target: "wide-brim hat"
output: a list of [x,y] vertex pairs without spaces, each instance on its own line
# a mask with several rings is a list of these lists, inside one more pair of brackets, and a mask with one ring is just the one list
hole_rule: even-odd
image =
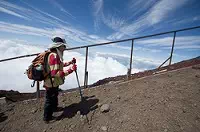
[[66,49],[66,46],[67,48],[66,43],[58,42],[57,43],[53,43],[50,47],[49,49],[53,49],[58,48],[62,46],[64,46]]
[[50,47],[49,49],[60,48],[58,47],[64,46],[65,48],[68,47],[66,42],[65,39],[63,39],[59,37],[55,37],[53,38],[52,39],[53,43],[54,42]]

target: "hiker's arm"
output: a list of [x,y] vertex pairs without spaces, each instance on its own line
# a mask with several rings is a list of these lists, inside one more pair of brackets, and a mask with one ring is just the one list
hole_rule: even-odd
[[70,60],[69,62],[65,62],[64,65],[64,67],[68,66],[72,64]]
[[52,54],[51,54],[49,59],[49,63],[51,72],[51,76],[54,77],[64,77],[65,75],[64,71],[59,69],[61,63],[58,55]]
[[75,70],[76,70],[76,67],[72,66],[74,67],[70,68],[69,69],[64,71],[59,69],[61,63],[59,58],[57,54],[56,56],[52,54],[50,57],[49,64],[50,64],[51,74],[52,77],[62,77],[66,76],[70,74]]
[[64,63],[64,67],[68,66],[72,64],[75,64],[76,63],[76,59],[74,57],[71,61],[67,62]]
[[64,70],[65,76],[66,76],[72,73],[72,72],[77,70],[77,67],[75,63],[72,67],[65,71]]

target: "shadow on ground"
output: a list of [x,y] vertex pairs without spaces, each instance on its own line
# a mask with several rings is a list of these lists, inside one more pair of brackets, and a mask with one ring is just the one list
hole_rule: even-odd
[[8,117],[3,113],[0,113],[0,122],[4,122]]
[[56,120],[60,120],[64,118],[70,118],[74,117],[77,113],[79,110],[81,115],[86,115],[90,112],[93,111],[98,108],[97,104],[99,101],[99,99],[93,97],[95,97],[94,95],[92,96],[88,96],[90,97],[86,96],[82,98],[84,99],[78,103],[75,103],[65,107],[62,114],[56,118],[58,119]]

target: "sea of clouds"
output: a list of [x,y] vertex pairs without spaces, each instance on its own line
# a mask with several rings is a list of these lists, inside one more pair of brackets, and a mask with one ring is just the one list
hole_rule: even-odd
[[[119,75],[126,75],[129,62],[129,58],[127,56],[108,53],[92,52],[88,58],[88,65],[87,67],[89,75],[88,78],[88,84],[92,84],[99,80],[107,77],[111,77]],[[26,70],[31,63],[35,56],[30,57],[13,60],[4,62],[0,62],[0,74],[1,74],[0,78],[1,82],[0,86],[0,90],[16,90],[20,92],[35,92],[37,87],[31,87],[32,81],[27,78],[26,74],[24,74]],[[3,59],[17,56],[30,54],[44,52],[42,51],[47,50],[47,46],[42,46],[31,44],[25,41],[19,40],[8,40],[0,39],[0,55],[1,53],[0,59]],[[74,50],[76,51],[64,51],[64,60],[69,61],[74,57],[77,59],[78,73],[80,83],[82,86],[84,81],[85,63],[85,53]],[[79,87],[78,86],[75,73],[71,73],[73,74],[68,75],[65,80],[65,84],[60,87],[65,90],[67,89]],[[139,60],[135,61],[136,67],[132,68],[132,73],[138,72],[146,69],[144,68],[139,68],[145,63]],[[147,67],[151,68],[154,64],[150,64],[146,63]],[[43,89],[42,82],[41,83],[40,88]],[[71,67],[66,67],[67,69]]]

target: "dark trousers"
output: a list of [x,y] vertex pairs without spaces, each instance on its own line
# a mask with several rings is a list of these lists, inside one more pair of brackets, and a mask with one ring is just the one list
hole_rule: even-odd
[[46,91],[46,96],[44,108],[44,120],[50,120],[52,119],[52,115],[55,110],[57,109],[58,103],[58,87],[54,88],[50,88],[47,90]]

